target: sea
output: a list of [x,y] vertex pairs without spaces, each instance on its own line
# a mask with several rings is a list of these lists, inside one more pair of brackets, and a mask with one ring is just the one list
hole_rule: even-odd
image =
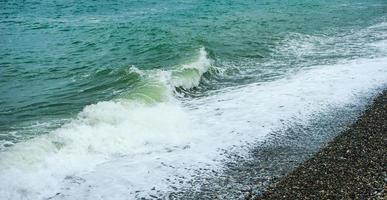
[[[363,109],[373,98],[387,87],[387,0],[121,0],[111,1],[101,0],[0,0],[0,200],[77,199],[184,199],[190,197],[178,194],[182,191],[217,191],[216,183],[202,187],[207,177],[213,180],[225,171],[227,160],[236,155],[248,160],[250,147],[295,123],[308,124],[318,116],[330,116],[334,111],[337,119],[351,117],[346,113],[335,112],[345,108]],[[315,128],[326,124],[312,123]]]

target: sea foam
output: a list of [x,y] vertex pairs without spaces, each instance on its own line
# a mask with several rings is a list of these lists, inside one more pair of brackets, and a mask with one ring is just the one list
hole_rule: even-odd
[[183,105],[176,100],[147,105],[134,103],[130,101],[109,101],[87,106],[74,121],[51,133],[16,145],[8,151],[1,153],[0,161],[1,199],[37,199],[53,197],[60,199],[73,199],[81,196],[88,200],[108,196],[114,196],[118,199],[136,198],[152,193],[154,187],[163,191],[171,190],[170,185],[176,184],[166,180],[184,176],[183,180],[189,180],[194,170],[199,167],[216,168],[221,157],[219,150],[226,149],[254,140],[261,139],[272,130],[281,125],[281,120],[291,120],[295,115],[299,121],[306,120],[314,113],[331,107],[342,106],[355,102],[359,97],[372,95],[387,82],[387,58],[361,59],[340,64],[314,67],[283,79],[264,83],[256,83],[236,88],[227,88],[207,97],[186,101]]

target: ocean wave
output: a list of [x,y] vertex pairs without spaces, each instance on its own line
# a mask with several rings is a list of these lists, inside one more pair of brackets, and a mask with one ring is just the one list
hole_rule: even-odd
[[[168,184],[162,179],[178,174],[189,174],[188,168],[207,165],[219,156],[218,150],[262,137],[281,124],[280,120],[287,120],[296,115],[298,120],[307,120],[311,114],[333,106],[342,106],[356,101],[356,95],[371,95],[377,88],[385,85],[387,80],[385,68],[386,59],[363,59],[348,63],[328,66],[318,66],[287,78],[261,84],[252,84],[241,87],[225,89],[214,95],[193,100],[184,107],[175,99],[157,103],[147,104],[132,100],[119,99],[86,106],[76,119],[51,133],[17,144],[6,151],[0,153],[0,199],[37,199],[53,197],[55,193],[72,194],[68,196],[58,196],[59,199],[71,198],[88,191],[87,186],[76,181],[83,178],[96,187],[105,182],[103,174],[112,173],[105,171],[114,169],[117,173],[108,179],[113,185],[107,187],[119,187],[126,184],[131,186],[117,195],[129,193],[134,196],[136,190],[148,191],[152,185]],[[111,193],[106,190],[93,191],[90,198]],[[72,188],[69,192],[64,187]],[[149,183],[144,185],[138,182]]]
[[[198,86],[202,76],[210,66],[211,62],[207,57],[205,50],[201,47],[197,61],[191,62],[171,71],[143,71],[133,67],[129,68],[130,74],[136,73],[141,78],[132,91],[113,100],[100,102],[85,107],[74,120],[51,133],[18,143],[0,153],[1,199],[19,199],[25,197],[37,199],[49,196],[49,191],[58,190],[58,180],[63,180],[67,175],[90,169],[112,157],[145,153],[160,151],[167,146],[177,146],[185,144],[194,132],[187,115],[174,97],[175,88],[180,87],[188,89]],[[35,181],[45,179],[41,184],[34,185]]]
[[[182,65],[170,70],[141,70],[134,67],[129,68],[130,73],[135,73],[139,80],[130,92],[122,94],[115,99],[86,106],[71,122],[47,134],[16,144],[0,153],[0,199],[42,199],[46,198],[71,199],[84,195],[86,199],[94,199],[103,196],[116,195],[118,199],[136,195],[136,191],[147,193],[156,185],[166,191],[170,189],[166,186],[165,179],[178,175],[189,175],[190,169],[214,164],[220,156],[219,150],[261,138],[280,126],[282,120],[291,120],[293,116],[305,121],[314,113],[336,106],[343,106],[356,102],[357,96],[373,96],[379,87],[385,87],[387,78],[386,66],[387,58],[357,59],[339,64],[312,66],[282,79],[221,89],[216,94],[188,101],[183,105],[178,99],[177,87],[188,90],[198,87],[204,74],[214,67],[204,48],[201,48],[195,61]],[[299,47],[306,51],[314,48],[310,43],[319,43],[321,38],[299,36],[297,40],[306,42]],[[285,45],[283,52],[296,52]]]
[[204,73],[206,73],[211,65],[211,60],[208,58],[207,53],[204,48],[201,48],[200,50],[198,59],[195,62],[183,65],[180,69],[173,71],[172,71],[170,83],[175,87],[181,87],[185,89],[190,89],[199,85],[201,78],[202,77]]

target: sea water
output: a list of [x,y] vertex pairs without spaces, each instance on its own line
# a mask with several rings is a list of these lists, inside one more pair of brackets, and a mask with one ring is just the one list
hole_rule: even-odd
[[243,0],[204,1],[200,0],[100,1],[41,1],[0,1],[0,199],[112,199],[167,198],[182,187],[200,191],[200,183],[189,181],[198,176],[211,176],[216,172],[221,174],[227,151],[234,151],[241,155],[246,153],[241,147],[263,139],[274,130],[281,129],[284,120],[291,122],[296,118],[300,122],[307,122],[317,113],[327,112],[331,109],[360,104],[359,99],[372,97],[385,88],[387,81],[387,6],[386,0],[325,1]]

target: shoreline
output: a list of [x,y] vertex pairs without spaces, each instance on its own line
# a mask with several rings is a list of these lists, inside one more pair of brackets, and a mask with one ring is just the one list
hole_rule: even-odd
[[[338,107],[332,107],[322,112],[314,113],[312,117],[307,121],[303,121],[295,118],[291,121],[283,121],[281,128],[273,130],[262,141],[255,141],[244,146],[246,154],[241,155],[239,151],[229,152],[225,151],[227,158],[221,162],[224,167],[221,172],[214,171],[206,176],[198,175],[191,181],[187,182],[188,186],[171,193],[170,196],[174,199],[254,199],[261,196],[271,186],[275,183],[283,179],[288,174],[318,153],[322,149],[331,141],[359,119],[367,108],[371,105],[374,99],[379,93],[375,92],[374,95],[359,97],[357,102]],[[192,190],[193,186],[197,189]]]
[[387,90],[384,90],[381,94],[377,96],[357,120],[312,157],[277,182],[273,183],[261,196],[247,195],[245,199],[342,199],[382,199],[387,197],[386,188],[387,177],[386,173],[387,165]]

